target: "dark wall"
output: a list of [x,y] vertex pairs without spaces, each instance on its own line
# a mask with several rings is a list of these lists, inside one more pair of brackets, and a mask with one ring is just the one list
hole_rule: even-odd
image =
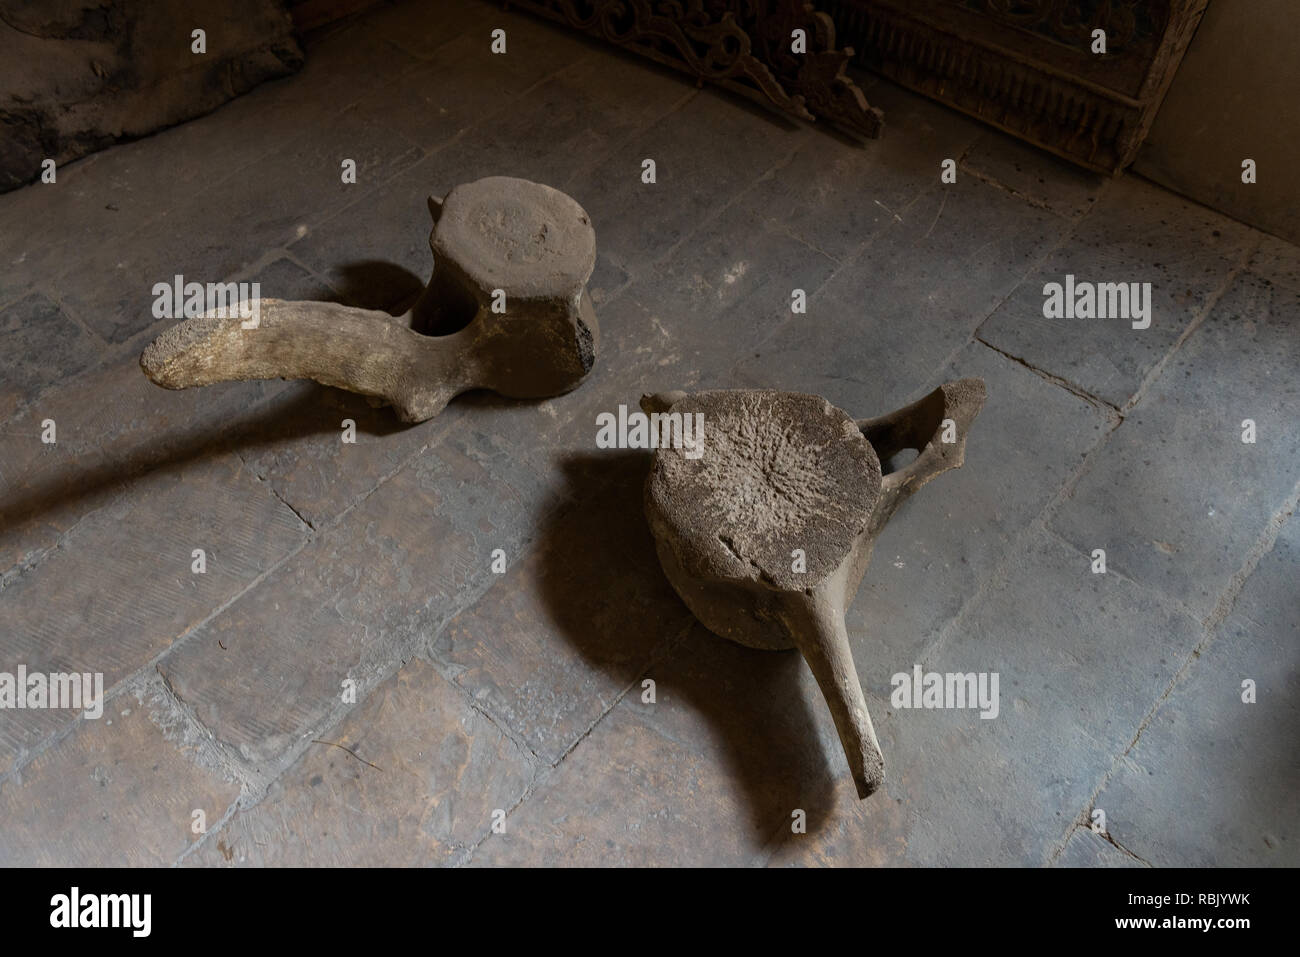
[[[1300,184],[1295,165],[1300,142],[1300,77],[1300,4],[1293,0],[1212,0],[1182,63],[1134,167],[1140,173],[1199,202],[1293,242],[1300,243]],[[1256,160],[1258,182],[1252,186],[1241,182],[1242,159]]]

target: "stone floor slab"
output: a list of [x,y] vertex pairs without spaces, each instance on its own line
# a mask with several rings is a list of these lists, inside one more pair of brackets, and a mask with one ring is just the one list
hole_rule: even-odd
[[[890,676],[907,668],[969,600],[977,594],[1000,564],[1013,555],[1022,537],[1077,466],[1084,452],[1102,438],[1110,424],[1098,410],[978,343],[963,351],[953,363],[913,388],[916,399],[944,381],[967,376],[983,377],[988,391],[987,403],[973,425],[966,450],[966,465],[935,478],[898,511],[878,538],[869,570],[846,618],[860,675],[873,694],[888,696]],[[892,405],[859,402],[848,407],[855,415],[874,416],[889,411]]]
[[131,695],[113,698],[101,719],[82,721],[75,731],[35,758],[18,775],[0,781],[0,865],[7,867],[165,867],[175,862],[200,836],[193,831],[197,823],[213,828],[240,796],[240,785],[196,765],[192,755],[176,749],[150,720],[145,709]]
[[[1071,236],[980,328],[979,336],[997,348],[1121,408],[1135,396],[1147,375],[1175,344],[1239,266],[1256,237],[1254,231],[1226,217],[1190,203],[1140,179],[1129,177],[1112,184]],[[1044,318],[1045,288],[1048,283],[1066,284],[1066,275],[1073,275],[1075,283],[1150,283],[1150,327],[1134,329],[1132,315],[1115,318]]]
[[614,452],[590,455],[568,468],[570,506],[545,521],[534,549],[517,561],[504,562],[507,570],[474,606],[457,616],[430,645],[430,654],[444,673],[524,739],[538,756],[554,765],[591,728],[673,637],[692,620],[661,572],[641,505],[642,491],[649,464],[648,454]]
[[[1175,606],[1114,575],[1093,575],[1088,557],[1044,534],[1030,541],[1024,553],[945,640],[923,653],[924,671],[999,674],[998,717],[985,720],[977,710],[894,709],[879,728],[890,777],[889,790],[917,819],[908,843],[907,860],[920,865],[1045,865],[1088,803],[1097,783],[1133,738],[1140,723],[1202,633],[1198,624]],[[902,661],[897,671],[907,674],[913,662]]]
[[[1293,385],[1295,368],[1300,364],[1300,338],[1296,334],[1300,295],[1243,274],[1110,439],[1052,524],[1060,533],[1085,552],[1104,547],[1111,568],[1182,601],[1203,617],[1209,613],[1268,521],[1292,491],[1296,480],[1294,464],[1300,454],[1300,394]],[[1242,442],[1245,419],[1256,421],[1257,442]]]
[[[669,658],[651,666],[645,676],[655,682],[653,704],[638,683],[507,820],[505,834],[494,834],[473,854],[472,866],[665,866],[737,866],[764,863],[775,838],[789,831],[795,810],[804,810],[809,832],[825,824],[835,799],[838,777],[849,776],[841,751],[828,747],[834,728],[813,680],[797,654],[762,652],[732,644],[695,625]],[[892,827],[897,816],[884,816]]]
[[[1300,727],[1300,709],[1293,694],[1300,671],[1300,612],[1295,585],[1300,569],[1300,524],[1293,518],[1244,586],[1235,613],[1222,624],[1209,646],[1189,663],[1187,673],[1161,705],[1126,758],[1098,796],[1095,804],[1106,810],[1108,831],[1121,846],[1155,866],[1298,866],[1300,856],[1295,823],[1300,819],[1300,769],[1295,744]],[[1243,681],[1255,683],[1255,703],[1244,703]]]
[[1276,237],[1266,235],[1261,238],[1259,246],[1251,258],[1249,268],[1256,273],[1269,281],[1293,290],[1300,290],[1300,252],[1295,245]]
[[[598,240],[608,258],[635,275],[665,257],[674,245],[695,230],[700,222],[723,208],[757,178],[783,162],[810,132],[766,113],[748,109],[733,98],[705,89],[669,115],[612,149],[609,157],[592,172],[589,182],[590,197],[581,201],[597,226]],[[655,183],[643,183],[644,161],[654,160]]]
[[437,633],[489,580],[492,548],[501,547],[514,555],[525,533],[526,495],[499,476],[494,481],[483,459],[489,449],[450,444],[435,448],[398,473],[271,575],[262,586],[223,612],[158,665],[175,692],[221,740],[237,749],[255,770],[272,767],[320,723],[345,710],[343,681],[354,680],[359,701],[396,655],[409,655],[419,642]]
[[[0,660],[8,673],[25,664],[29,672],[102,672],[105,689],[134,674],[284,558],[306,538],[299,519],[231,455],[226,454],[179,473],[157,473],[141,481],[132,492],[81,520],[59,540],[59,547],[36,566],[11,579],[0,593]],[[0,726],[0,758],[4,769],[68,720],[65,712],[7,711]],[[202,548],[205,572],[195,574],[193,550]]]
[[741,201],[771,226],[785,231],[842,262],[895,220],[919,194],[938,185],[943,158],[960,158],[981,133],[978,125],[958,112],[903,91],[886,80],[872,85],[869,101],[886,112],[886,129],[880,138],[861,144],[847,142],[816,128],[805,138],[789,163],[753,186]]
[[888,409],[962,347],[982,320],[1010,293],[1068,225],[1057,216],[1025,205],[992,186],[970,179],[929,191],[899,214],[902,219],[883,232],[809,300],[807,314],[790,317],[774,334],[752,343],[754,356],[739,363],[734,371],[741,383],[821,394],[832,400],[868,387]]
[[[168,208],[164,218],[151,222],[117,244],[89,250],[82,259],[65,267],[58,280],[63,300],[76,316],[110,343],[124,343],[137,334],[166,325],[153,315],[154,285],[182,274],[187,281],[222,282],[256,262],[266,251],[289,243],[351,200],[372,189],[418,159],[420,150],[408,140],[353,109],[323,122],[310,133],[266,154],[220,183]],[[343,182],[343,161],[350,159],[356,163],[356,183]]]
[[[0,576],[38,559],[83,517],[126,494],[131,479],[154,471],[181,472],[209,455],[219,454],[226,440],[255,445],[263,432],[261,402],[285,387],[283,382],[234,383],[176,392],[159,389],[144,376],[134,356],[93,369],[49,389],[17,416],[6,423],[0,442]],[[47,420],[54,423],[54,443],[42,442]]]
[[3,377],[0,381],[0,414],[7,419],[49,387],[57,385],[94,364],[99,359],[100,345],[90,333],[68,318],[58,305],[41,293],[33,293],[0,311],[0,363],[3,367]]
[[534,773],[527,755],[425,663],[413,660],[379,687],[337,727],[324,733],[256,806],[238,811],[224,830],[185,862],[197,866],[311,866],[325,861],[338,866],[409,867],[443,866],[456,863],[521,798]]
[[990,130],[983,133],[963,159],[961,165],[979,177],[989,179],[1032,202],[1072,219],[1080,217],[1090,209],[1109,182],[1106,177],[1078,167],[1052,154],[997,131]]

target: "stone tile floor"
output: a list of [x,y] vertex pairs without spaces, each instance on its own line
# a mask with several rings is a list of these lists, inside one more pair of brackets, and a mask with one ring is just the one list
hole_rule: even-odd
[[[1300,522],[1300,256],[1295,248],[1133,178],[1095,178],[889,84],[862,79],[888,119],[884,137],[860,149],[514,12],[467,0],[430,22],[417,4],[388,4],[311,39],[301,75],[261,87],[204,118],[66,166],[56,181],[0,197],[0,670],[103,672],[107,703],[100,719],[57,709],[0,711],[0,864],[620,864],[1297,865],[1300,810]],[[888,526],[848,621],[856,660],[890,768],[884,791],[857,802],[825,705],[801,659],[735,648],[696,625],[660,572],[639,505],[646,457],[596,451],[594,415],[662,388],[762,386],[818,392],[859,416],[912,402],[946,378],[975,374],[990,386],[963,468],[926,487]],[[396,311],[428,278],[426,195],[491,173],[535,178],[568,191],[593,215],[601,254],[592,284],[604,349],[591,378],[577,393],[536,404],[465,395],[437,419],[408,429],[356,397],[306,383],[242,383],[172,394],[149,384],[136,365],[140,348],[169,323],[150,313],[155,281],[259,280],[267,297],[332,299]],[[894,708],[890,677],[913,668],[1000,674],[1000,714]],[[1043,283],[1079,279],[1152,283],[1153,321],[1043,319]],[[507,54],[489,52],[489,30],[507,29]],[[656,159],[657,184],[641,183],[642,159]],[[942,160],[958,160],[957,182],[940,182]],[[807,314],[791,314],[793,289],[807,293]],[[342,160],[356,160],[357,183],[341,183]],[[341,442],[342,419],[356,420],[356,444]]]

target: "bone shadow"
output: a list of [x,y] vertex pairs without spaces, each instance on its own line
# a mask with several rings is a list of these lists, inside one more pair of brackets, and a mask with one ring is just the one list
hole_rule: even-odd
[[[810,832],[826,823],[834,802],[835,772],[826,759],[812,707],[824,707],[819,699],[810,702],[802,678],[803,661],[797,652],[766,652],[742,647],[706,631],[681,601],[662,571],[642,506],[642,491],[652,457],[639,452],[570,455],[560,462],[564,478],[563,505],[547,509],[539,533],[539,555],[556,556],[538,582],[541,600],[555,627],[588,662],[632,689],[618,707],[649,710],[644,717],[652,727],[673,729],[681,719],[673,713],[683,703],[704,717],[715,733],[702,739],[721,741],[722,759],[746,797],[750,841],[757,850],[789,827],[793,808],[806,810]],[[644,676],[656,681],[657,706],[640,704]],[[566,566],[564,572],[550,573],[560,562]],[[677,644],[673,639],[689,628]]]
[[20,530],[42,515],[79,500],[95,498],[151,474],[166,474],[227,453],[282,446],[287,440],[327,434],[338,435],[342,418],[354,419],[358,433],[381,437],[412,427],[399,422],[389,407],[374,408],[362,396],[304,381],[287,387],[291,392],[268,397],[249,413],[222,427],[203,422],[195,434],[181,429],[171,435],[149,432],[119,454],[112,440],[106,448],[72,452],[76,459],[94,461],[89,467],[78,468],[72,463],[55,468],[52,477],[0,502],[0,529]]
[[[321,298],[344,305],[384,311],[396,317],[402,316],[421,299],[426,290],[426,284],[404,267],[382,260],[367,260],[346,264],[336,269],[341,275],[337,289],[320,290],[311,298]],[[429,296],[407,323],[414,331],[427,336],[445,336],[460,331],[476,319],[479,304],[443,272],[435,272],[428,285]]]
[[399,315],[409,308],[424,290],[427,280],[419,277],[403,266],[383,260],[359,260],[334,267],[331,271],[337,276],[328,288],[320,289],[318,294],[311,297],[359,308],[387,311],[394,315]]

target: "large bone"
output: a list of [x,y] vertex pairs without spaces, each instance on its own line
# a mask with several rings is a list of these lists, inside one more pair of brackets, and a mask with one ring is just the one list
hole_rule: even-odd
[[[714,633],[750,647],[772,650],[799,648],[829,705],[860,798],[866,798],[884,782],[884,761],[857,676],[844,618],[866,571],[876,536],[904,499],[935,476],[963,464],[966,434],[986,398],[983,380],[965,379],[945,384],[920,401],[881,418],[857,421],[817,396],[761,390],[710,391],[689,395],[677,391],[641,399],[645,412],[702,413],[703,429],[691,449],[659,448],[646,486],[645,509],[665,574],[696,617]],[[881,463],[906,448],[918,449],[918,458],[901,470],[882,476]],[[943,441],[949,419],[953,442]]]
[[170,327],[143,351],[140,364],[152,381],[171,390],[241,379],[308,379],[389,402],[403,421],[420,422],[437,415],[457,393],[483,387],[513,398],[540,398],[568,392],[580,384],[594,364],[599,330],[586,286],[595,262],[595,234],[585,211],[568,195],[544,185],[510,177],[491,177],[453,188],[442,201],[428,199],[435,224],[430,240],[434,258],[433,278],[415,304],[403,316],[323,302],[261,299],[257,327],[238,315],[221,318],[208,313]]

